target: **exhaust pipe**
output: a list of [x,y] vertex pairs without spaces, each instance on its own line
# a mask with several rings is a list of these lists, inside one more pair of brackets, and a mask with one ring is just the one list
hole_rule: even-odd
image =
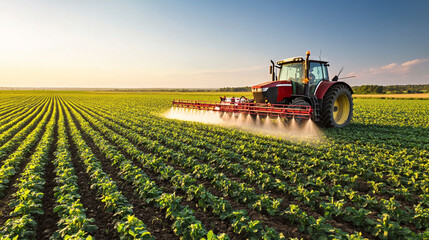
[[272,81],[275,81],[275,64],[271,59],[272,66],[270,66],[270,73],[272,76]]
[[304,85],[305,83],[304,89],[305,95],[309,96],[310,94],[309,90],[309,86],[308,82],[309,80],[309,76],[310,60],[309,62],[310,51],[307,51],[306,53],[306,57],[304,69]]

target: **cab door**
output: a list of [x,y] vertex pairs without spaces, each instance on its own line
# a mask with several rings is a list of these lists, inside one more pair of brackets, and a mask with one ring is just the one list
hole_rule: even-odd
[[326,64],[318,62],[310,62],[309,77],[309,83],[308,81],[309,87],[309,91],[310,95],[314,95],[318,85],[324,80],[329,80]]

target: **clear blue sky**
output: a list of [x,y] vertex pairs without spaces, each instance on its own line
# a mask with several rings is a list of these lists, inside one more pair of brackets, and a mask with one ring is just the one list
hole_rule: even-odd
[[304,55],[307,50],[311,51],[312,57],[318,59],[322,49],[322,58],[331,62],[330,72],[331,78],[344,66],[342,76],[353,75],[359,76],[346,81],[352,85],[373,84],[385,85],[400,84],[429,84],[429,1],[244,1],[36,1],[3,1],[0,11],[0,87],[145,87],[208,87],[249,86],[269,80],[268,67],[270,59],[277,60],[288,57]]

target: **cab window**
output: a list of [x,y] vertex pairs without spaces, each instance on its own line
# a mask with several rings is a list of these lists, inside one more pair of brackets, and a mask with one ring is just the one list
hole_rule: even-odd
[[327,81],[328,77],[327,68],[325,64],[317,62],[310,62],[309,77],[309,79],[310,93],[314,93],[315,89],[320,82],[326,79]]
[[310,62],[309,76],[309,80],[310,84],[317,84],[321,81],[326,78],[326,75],[324,69],[324,65],[320,64],[322,63],[314,62]]
[[302,80],[303,76],[303,63],[301,62],[297,63],[291,63],[283,64],[280,70],[279,76],[279,80],[285,80],[290,81],[299,82]]

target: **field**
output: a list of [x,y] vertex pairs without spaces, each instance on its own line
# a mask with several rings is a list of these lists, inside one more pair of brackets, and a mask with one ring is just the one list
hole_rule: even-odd
[[429,100],[355,99],[354,120],[350,126],[340,129],[321,129],[323,135],[318,140],[298,142],[211,125],[163,118],[163,114],[170,109],[172,99],[217,100],[222,93],[116,93],[86,92],[5,92],[0,93],[0,239],[269,239],[429,239]]
[[403,99],[429,99],[429,93],[415,93],[413,94],[356,94],[352,95],[355,97],[362,98],[379,98],[392,99],[396,98]]

